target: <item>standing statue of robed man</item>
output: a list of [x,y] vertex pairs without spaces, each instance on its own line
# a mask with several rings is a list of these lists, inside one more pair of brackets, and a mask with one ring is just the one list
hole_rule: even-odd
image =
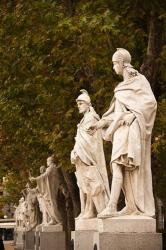
[[[106,209],[97,217],[109,217],[128,214],[142,214],[150,216],[155,216],[155,210],[152,186],[151,165],[151,135],[156,113],[156,101],[149,83],[145,77],[133,68],[131,64],[131,56],[129,52],[123,48],[119,48],[114,54],[112,58],[113,64],[113,68],[116,73],[123,76],[123,81],[118,84],[114,91],[114,96],[108,111],[103,115],[102,119],[93,126],[89,127],[93,132],[102,127],[104,141],[112,141],[112,149],[111,166],[113,175],[110,200]],[[122,189],[124,193],[126,206],[119,212],[117,212],[117,205],[121,189]]]
[[37,189],[40,194],[41,194],[43,205],[44,213],[44,217],[45,215],[46,213],[49,221],[46,222],[45,218],[44,219],[44,224],[47,223],[48,226],[49,225],[54,225],[58,223],[62,224],[62,219],[59,210],[57,202],[58,198],[59,180],[58,176],[57,167],[54,161],[54,156],[50,156],[52,157],[47,158],[47,166],[46,170],[37,177],[36,178],[32,177],[29,179],[32,181],[36,181],[37,185]]
[[106,170],[105,159],[103,149],[103,143],[100,129],[91,135],[88,129],[89,125],[92,125],[98,121],[99,117],[91,105],[91,101],[87,91],[81,90],[82,94],[78,96],[77,101],[76,99],[79,112],[83,114],[83,118],[77,126],[77,134],[75,138],[75,144],[74,148],[71,153],[71,161],[76,167],[76,173],[77,183],[79,187],[81,204],[81,213],[78,218],[81,219],[86,219],[96,217],[96,212],[99,213],[105,208],[108,202],[109,198],[109,190],[108,179]]

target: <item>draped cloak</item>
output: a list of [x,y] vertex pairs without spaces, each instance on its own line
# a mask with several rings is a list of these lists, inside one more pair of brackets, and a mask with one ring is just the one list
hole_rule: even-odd
[[[140,212],[146,215],[153,216],[155,215],[155,210],[152,186],[151,165],[151,135],[156,113],[157,104],[149,83],[143,75],[139,74],[138,75],[128,80],[126,80],[118,84],[114,91],[114,96],[109,109],[103,116],[102,119],[109,121],[109,126],[107,128],[103,128],[103,139],[107,141],[112,141],[112,152],[111,163],[116,162],[122,166],[127,170],[127,181],[130,185],[131,190],[125,192],[132,192],[134,197],[134,201],[137,208]],[[117,123],[122,119],[124,114],[133,113],[135,118],[130,126],[124,125],[123,126],[115,125]],[[117,103],[121,106],[123,112],[116,112],[116,107]],[[110,122],[110,121],[114,120],[114,122]]]
[[48,215],[58,223],[59,223],[62,221],[60,212],[59,212],[57,204],[57,200],[59,184],[58,175],[56,167],[53,163],[51,166],[47,167],[46,171],[42,174],[36,178],[37,186],[37,188],[40,194],[41,194],[44,201],[45,205]]
[[[75,143],[74,150],[81,161],[88,166],[89,166],[89,175],[90,173],[92,177],[93,175],[93,166],[95,166],[96,167],[102,183],[103,183],[105,190],[105,197],[106,203],[108,202],[110,193],[108,179],[106,168],[104,152],[103,147],[103,142],[101,132],[101,130],[96,131],[93,135],[88,134],[88,130],[90,126],[95,124],[99,119],[99,117],[92,107],[91,107],[89,112],[85,114],[83,118],[77,126],[77,134],[75,138]],[[76,177],[77,175],[77,170],[76,172]]]
[[28,225],[27,226],[28,231],[30,231],[36,227],[36,226],[40,224],[40,214],[37,198],[36,190],[35,188],[31,189],[29,187],[26,198],[27,205],[27,209],[26,213]]

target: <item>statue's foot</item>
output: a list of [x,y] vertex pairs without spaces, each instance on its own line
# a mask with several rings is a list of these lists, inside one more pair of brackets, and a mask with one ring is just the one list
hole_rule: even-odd
[[102,212],[97,215],[97,217],[102,219],[106,218],[115,217],[119,216],[117,210],[113,208],[110,207],[112,206],[107,206]]
[[86,213],[88,214],[84,214],[81,218],[82,219],[88,219],[95,218],[97,216],[95,214],[91,213]]
[[76,220],[81,219],[83,215],[83,213],[81,213],[74,219]]
[[48,223],[48,225],[53,225],[57,224],[54,220],[50,220]]
[[58,225],[63,225],[63,222],[62,221],[58,221],[57,224]]
[[39,226],[39,227],[47,225],[48,224],[43,222],[37,226]]
[[130,208],[126,206],[124,208],[118,212],[119,217],[120,216],[131,215],[138,215],[141,213],[135,208]]

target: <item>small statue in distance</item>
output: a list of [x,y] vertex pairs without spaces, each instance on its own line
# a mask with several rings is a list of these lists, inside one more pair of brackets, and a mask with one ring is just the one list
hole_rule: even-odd
[[58,197],[59,181],[57,167],[55,163],[54,155],[51,155],[53,156],[47,158],[47,168],[45,169],[40,169],[41,173],[38,177],[30,177],[30,181],[36,181],[37,185],[38,197],[38,199],[40,194],[40,203],[41,209],[43,213],[43,221],[42,223],[46,226],[51,225],[62,224],[62,219],[58,206],[57,201]]

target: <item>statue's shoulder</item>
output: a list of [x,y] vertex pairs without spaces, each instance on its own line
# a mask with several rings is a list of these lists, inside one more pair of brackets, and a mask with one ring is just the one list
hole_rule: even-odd
[[100,118],[98,114],[94,111],[93,110],[89,112],[87,116],[87,120],[93,120],[91,119],[95,120],[99,120]]

